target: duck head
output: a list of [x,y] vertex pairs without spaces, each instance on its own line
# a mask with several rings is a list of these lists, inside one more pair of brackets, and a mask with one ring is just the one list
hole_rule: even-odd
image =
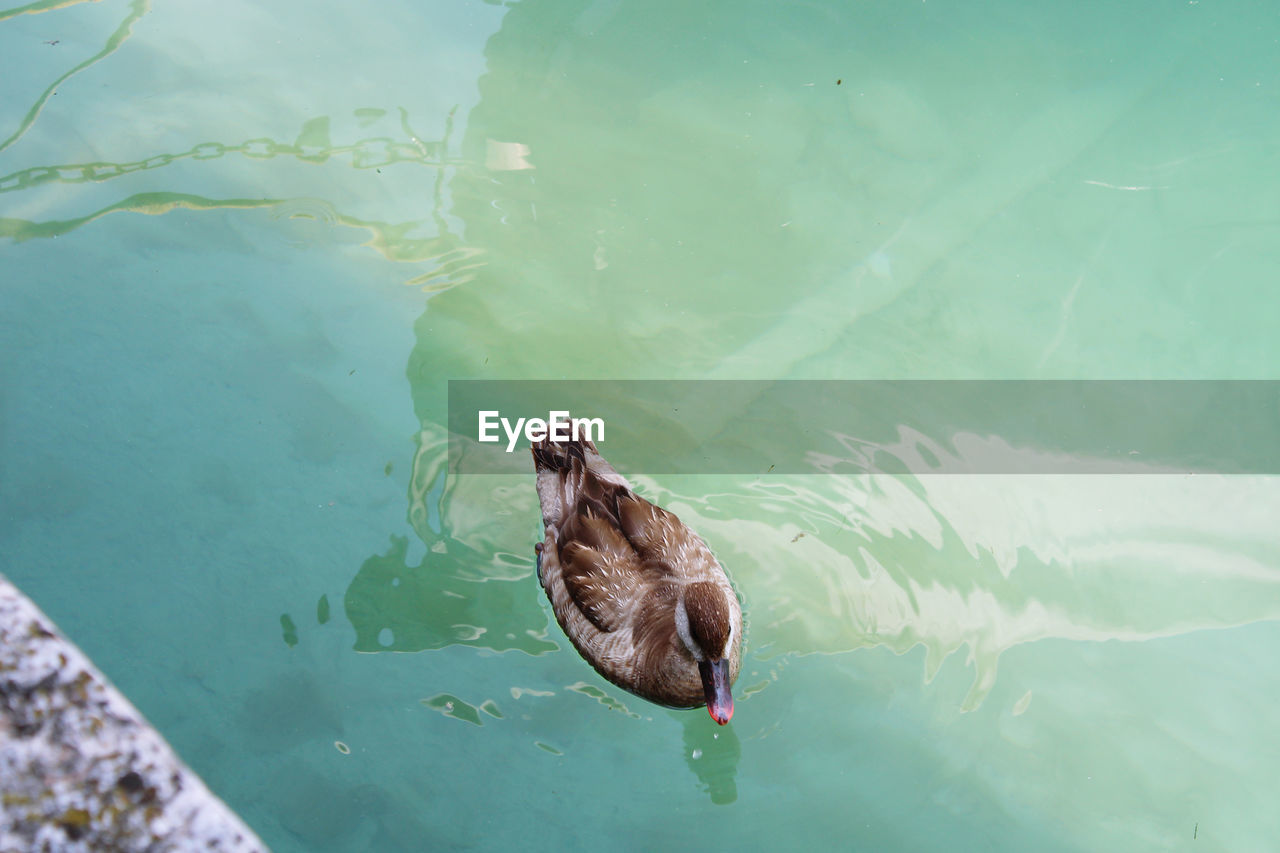
[[721,726],[728,723],[734,711],[731,689],[730,659],[733,646],[733,626],[729,607],[720,588],[712,583],[703,581],[689,584],[682,589],[676,605],[676,626],[681,642],[697,663],[710,716]]

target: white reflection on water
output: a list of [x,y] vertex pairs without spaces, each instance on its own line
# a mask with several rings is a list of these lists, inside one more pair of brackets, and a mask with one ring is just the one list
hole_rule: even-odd
[[[749,654],[763,658],[884,646],[901,655],[918,645],[925,648],[925,679],[931,680],[948,656],[964,647],[975,678],[960,707],[976,709],[992,688],[1002,652],[1041,639],[1143,640],[1280,618],[1280,548],[1273,519],[1280,502],[1280,480],[1271,476],[1147,474],[926,475],[799,475],[746,481],[729,476],[634,476],[637,490],[679,514],[711,542],[745,599]],[[516,477],[462,476],[448,484],[445,523],[452,537],[481,553],[520,552],[520,540],[537,538],[532,488],[521,489]],[[501,575],[531,571],[531,562],[508,565]],[[494,611],[495,625],[510,615]],[[529,516],[529,526],[512,522]]]
[[[932,680],[947,657],[964,648],[975,675],[961,708],[977,709],[995,683],[1000,655],[1018,644],[1053,638],[1082,641],[1136,641],[1280,618],[1280,545],[1273,522],[1280,503],[1280,480],[1274,477],[1155,473],[1161,469],[1133,461],[1122,469],[1149,473],[985,475],[801,475],[751,479],[722,476],[631,477],[639,492],[676,512],[706,537],[734,578],[746,605],[748,653],[760,659],[884,646],[901,655],[920,644],[926,651],[925,680]],[[532,485],[517,477],[452,477],[446,492],[445,524],[450,536],[480,553],[527,552],[538,532]],[[989,460],[991,444],[959,441],[954,460],[934,444],[942,470],[965,465],[965,447]],[[1061,461],[1003,444],[1002,453],[1023,456],[1016,468],[1044,470]],[[531,561],[508,564],[496,577],[531,572]],[[496,625],[510,615],[493,612]]]
[[926,678],[931,680],[947,657],[966,646],[975,677],[962,708],[978,708],[995,682],[1000,654],[1018,644],[1045,639],[1134,641],[1280,618],[1280,546],[1273,526],[1280,488],[1275,477],[1195,475],[1109,475],[793,476],[706,491],[705,478],[675,484],[644,482],[641,489],[674,510],[704,533],[733,574],[747,602],[750,647],[760,656],[840,652],[881,645],[903,654],[918,644],[926,648]]

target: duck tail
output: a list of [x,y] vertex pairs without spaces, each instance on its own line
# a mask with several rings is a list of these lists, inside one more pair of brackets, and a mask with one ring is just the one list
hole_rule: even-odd
[[574,439],[562,442],[554,442],[548,439],[533,443],[531,448],[535,464],[535,470],[539,472],[546,470],[559,472],[572,470],[575,458],[585,468],[592,468],[591,460],[603,460],[591,439]]
[[630,491],[630,485],[599,452],[594,442],[589,439],[575,439],[561,442],[546,440],[534,443],[531,449],[539,482],[545,481],[549,484],[554,481],[567,485],[574,494],[583,491],[588,481],[594,481],[612,487],[618,487]]

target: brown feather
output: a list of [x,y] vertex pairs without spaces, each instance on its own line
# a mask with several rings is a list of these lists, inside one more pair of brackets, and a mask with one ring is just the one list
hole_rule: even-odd
[[629,492],[618,499],[618,513],[620,526],[628,539],[646,560],[671,566],[678,557],[672,551],[680,529],[687,530],[675,515]]
[[642,695],[673,707],[691,707],[701,703],[701,686],[690,684],[682,686],[677,682],[665,678],[666,670],[664,663],[670,656],[685,654],[678,637],[675,621],[675,605],[679,588],[673,583],[660,583],[652,588],[642,601],[638,609],[633,632],[633,647],[635,651],[638,688],[628,688]]
[[560,553],[564,582],[574,602],[593,624],[603,632],[615,631],[621,621],[619,610],[633,595],[636,579],[642,579],[648,574],[630,545],[617,529],[604,520],[584,514],[573,518],[576,523],[566,526],[566,544]]

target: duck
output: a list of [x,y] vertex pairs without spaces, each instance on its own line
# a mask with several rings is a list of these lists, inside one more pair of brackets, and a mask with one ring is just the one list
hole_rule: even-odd
[[705,706],[715,723],[727,725],[734,712],[732,689],[740,670],[743,637],[741,604],[725,571],[703,539],[674,514],[637,495],[630,483],[603,458],[593,441],[587,438],[564,441],[541,440],[532,444],[537,489],[544,525],[544,540],[536,545],[538,579],[549,599],[559,625],[580,655],[604,678],[624,690],[657,704],[681,710]]

